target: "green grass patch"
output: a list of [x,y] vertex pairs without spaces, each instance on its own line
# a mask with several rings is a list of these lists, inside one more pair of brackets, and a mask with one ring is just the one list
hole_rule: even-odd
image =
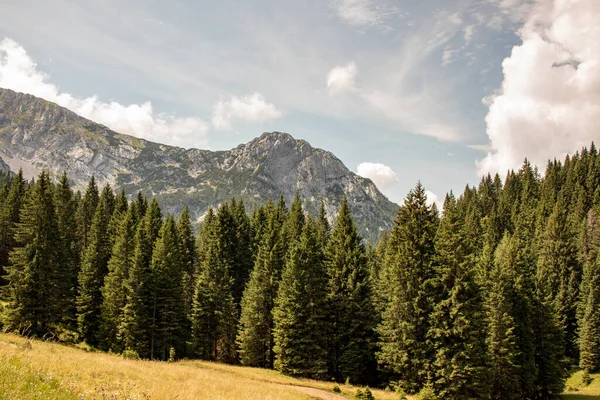
[[23,400],[38,399],[50,400],[54,399],[61,400],[78,399],[78,397],[65,388],[61,387],[57,380],[43,375],[33,370],[18,359],[13,357],[0,363],[0,400],[8,400],[19,399]]
[[584,380],[584,372],[581,371],[576,372],[567,380],[565,394],[561,397],[565,400],[600,400],[600,373],[590,374],[591,381],[588,385]]

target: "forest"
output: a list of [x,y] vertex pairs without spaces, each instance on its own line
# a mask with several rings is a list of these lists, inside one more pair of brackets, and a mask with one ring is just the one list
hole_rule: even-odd
[[299,195],[288,207],[281,197],[250,211],[236,198],[207,212],[197,230],[186,209],[178,216],[164,215],[156,199],[137,194],[132,197],[107,185],[99,189],[93,177],[83,193],[72,189],[66,173],[56,180],[45,170],[28,182],[21,173],[0,175],[0,299],[0,328],[27,336],[70,343],[84,342],[91,347],[133,358],[164,360],[193,358],[274,369],[293,376],[387,387],[406,394],[429,392],[442,399],[552,399],[562,392],[568,373],[578,368],[590,373],[600,371],[600,156],[594,144],[561,161],[549,160],[543,175],[525,159],[520,170],[482,178],[478,186],[466,186],[462,194],[447,193],[442,210],[428,203],[424,188],[419,182],[400,205],[393,228],[376,243],[367,243],[358,234],[345,198],[331,225],[322,205],[317,216],[305,212]]

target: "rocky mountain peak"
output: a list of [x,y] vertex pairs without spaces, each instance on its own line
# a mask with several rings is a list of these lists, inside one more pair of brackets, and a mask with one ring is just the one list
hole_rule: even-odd
[[391,225],[397,206],[389,201],[372,182],[349,171],[341,161],[330,152],[314,148],[307,141],[294,139],[290,134],[282,132],[268,132],[231,150],[214,152],[200,149],[187,149],[155,143],[114,132],[106,127],[83,118],[64,108],[36,97],[0,88],[0,156],[13,171],[22,168],[27,177],[33,177],[45,168],[58,176],[65,170],[77,186],[82,189],[93,174],[100,184],[108,183],[117,188],[123,188],[130,197],[140,191],[148,195],[154,195],[168,212],[179,213],[185,205],[189,206],[193,217],[200,220],[208,207],[217,205],[233,196],[244,201],[248,209],[283,195],[288,204],[298,192],[307,210],[316,214],[322,201],[332,221],[344,195],[348,197],[357,225],[364,236],[373,239]]

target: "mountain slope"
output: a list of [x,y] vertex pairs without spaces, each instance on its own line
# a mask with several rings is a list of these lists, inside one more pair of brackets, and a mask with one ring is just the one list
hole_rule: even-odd
[[129,196],[140,191],[154,195],[168,212],[178,213],[187,203],[193,216],[199,220],[209,206],[215,206],[233,196],[243,199],[248,209],[283,195],[288,204],[298,190],[309,212],[316,213],[322,200],[330,217],[334,216],[344,193],[348,197],[358,226],[365,237],[375,240],[382,230],[390,226],[397,206],[386,198],[371,181],[354,174],[330,152],[313,148],[306,141],[296,140],[288,134],[279,132],[266,133],[248,143],[227,151],[212,151],[196,149],[185,149],[156,143],[117,133],[55,104],[33,96],[0,88],[0,157],[14,170],[22,168],[26,176],[33,177],[42,169],[47,169],[58,175],[65,170],[77,188],[83,188],[93,174],[100,184],[108,183],[119,188],[124,188]]

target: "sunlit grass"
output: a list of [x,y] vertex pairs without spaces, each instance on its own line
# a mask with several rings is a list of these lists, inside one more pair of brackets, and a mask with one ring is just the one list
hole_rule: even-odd
[[584,374],[583,371],[578,371],[569,378],[566,383],[566,390],[563,399],[568,400],[600,400],[600,374],[591,374],[592,382],[587,385],[583,382],[583,378]]
[[[332,394],[335,383],[292,378],[271,370],[233,366],[201,361],[184,361],[173,363],[150,361],[127,360],[117,355],[86,351],[81,348],[40,341],[29,341],[22,337],[10,334],[0,334],[0,393],[0,399],[100,399],[104,398],[125,399],[259,399],[304,400],[313,398],[293,386],[302,386],[320,389]],[[380,390],[373,390],[375,397],[379,400],[397,400],[397,394]],[[357,388],[350,385],[339,385],[343,396],[351,399]]]

